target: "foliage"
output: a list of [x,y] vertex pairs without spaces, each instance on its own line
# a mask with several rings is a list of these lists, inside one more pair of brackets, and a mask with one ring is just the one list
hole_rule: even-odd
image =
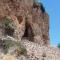
[[20,55],[21,53],[21,55],[25,55],[26,57],[27,53],[27,50],[26,49],[21,47]]
[[8,28],[10,27],[9,23],[10,25],[12,21],[10,20],[12,19],[10,19],[5,16],[3,19],[3,27]]
[[13,42],[9,40],[2,41],[4,42],[4,47],[3,48],[5,53],[7,53],[9,48],[13,46],[15,44]]
[[60,42],[57,47],[60,48]]
[[8,39],[4,40],[3,41],[3,45],[4,53],[8,53],[8,49],[12,47],[17,47],[17,50],[18,54],[25,55],[27,55],[27,51],[23,45],[22,46],[20,42],[16,42],[11,40],[6,40]]
[[6,16],[3,18],[3,22],[2,23],[4,28],[14,28],[15,26],[12,19],[11,19]]

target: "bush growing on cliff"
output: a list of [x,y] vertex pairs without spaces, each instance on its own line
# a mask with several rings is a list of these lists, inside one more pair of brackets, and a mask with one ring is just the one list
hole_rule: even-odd
[[6,40],[1,41],[3,40],[0,41],[0,43],[2,42],[2,44],[0,44],[2,46],[3,49],[5,54],[8,53],[9,49],[13,47],[14,48],[16,48],[16,51],[18,55],[23,55],[27,56],[27,51],[23,45],[22,46],[20,42],[16,42],[11,40],[4,39]]
[[3,16],[2,22],[2,26],[4,29],[4,34],[9,36],[13,36],[14,32],[14,31],[16,28],[16,26],[13,20],[10,18],[6,16],[4,18]]
[[15,28],[15,26],[13,22],[13,20],[6,16],[5,16],[2,21],[2,27],[7,28]]
[[3,19],[3,27],[6,28],[10,28],[10,25],[12,22],[13,21],[5,16]]

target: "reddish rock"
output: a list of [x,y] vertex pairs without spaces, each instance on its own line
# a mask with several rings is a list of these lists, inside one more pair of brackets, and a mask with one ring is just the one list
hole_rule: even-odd
[[[48,14],[46,13],[44,8],[42,4],[41,3],[39,4],[33,2],[35,1],[31,0],[5,0],[7,1],[2,0],[1,2],[0,0],[0,17],[4,18],[2,17],[7,16],[9,16],[14,22],[16,26],[15,31],[16,29],[17,33],[15,32],[17,34],[13,34],[17,36],[18,35],[20,40],[20,38],[22,38],[25,32],[26,27],[25,26],[26,21],[31,27],[31,29],[27,28],[28,32],[26,33],[31,34],[27,36],[34,36],[32,37],[36,40],[31,39],[33,40],[31,41],[35,41],[37,43],[42,44],[43,42],[44,45],[48,44],[49,40],[49,36],[48,38],[49,34],[49,21]],[[36,41],[37,39],[34,38],[37,36],[41,36],[39,38],[41,39],[38,39],[38,41]],[[32,38],[30,37],[28,38],[30,39]],[[32,32],[31,31],[33,31],[33,35]],[[25,37],[27,38],[29,37]]]

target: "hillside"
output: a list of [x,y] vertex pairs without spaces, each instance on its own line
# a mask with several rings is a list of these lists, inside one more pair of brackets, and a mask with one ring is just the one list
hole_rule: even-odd
[[49,16],[45,10],[45,9],[42,3],[38,3],[34,1],[36,0],[0,0],[0,55],[1,53],[0,57],[0,60],[60,60],[60,50],[57,48],[51,47],[49,41]]

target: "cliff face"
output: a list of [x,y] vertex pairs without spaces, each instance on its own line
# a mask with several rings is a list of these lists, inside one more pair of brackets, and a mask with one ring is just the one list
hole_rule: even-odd
[[[29,38],[29,40],[33,41],[40,44],[44,45],[48,44],[49,38],[48,39],[49,25],[49,20],[48,15],[45,10],[42,4],[38,4],[36,3],[32,0],[5,0],[7,1],[4,0],[0,1],[0,21],[4,16],[8,16],[13,20],[14,20],[15,23],[17,27],[16,30],[19,32],[15,32],[16,34],[14,35],[18,34],[20,40],[20,36],[22,39],[23,36],[27,38]],[[28,27],[25,26],[28,25]],[[26,23],[27,21],[27,25]],[[19,33],[20,32],[22,33]],[[27,36],[24,36],[25,35]]]
[[[0,0],[0,55],[1,53],[0,58],[0,60],[10,60],[8,59],[13,60],[60,60],[60,50],[57,48],[53,48],[50,46],[48,45],[50,45],[49,40],[49,17],[45,10],[44,5],[43,7],[42,3],[38,3],[34,1],[36,0]],[[6,52],[7,50],[7,54],[3,52]],[[21,45],[22,43],[22,47]]]

